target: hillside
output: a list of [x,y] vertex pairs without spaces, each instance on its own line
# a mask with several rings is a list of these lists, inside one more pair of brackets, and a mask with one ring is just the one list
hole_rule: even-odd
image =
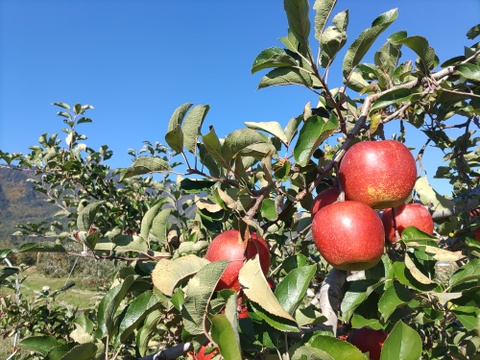
[[38,192],[34,191],[31,183],[26,180],[34,174],[4,168],[0,168],[0,243],[12,243],[17,244],[23,241],[22,237],[12,236],[10,235],[16,231],[16,224],[25,224],[29,222],[41,222],[52,218],[52,215],[57,211],[54,205],[45,202],[45,196]]

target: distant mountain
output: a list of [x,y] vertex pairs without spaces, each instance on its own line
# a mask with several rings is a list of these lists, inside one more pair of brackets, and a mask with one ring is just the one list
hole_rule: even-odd
[[45,195],[33,190],[33,185],[26,180],[34,176],[33,172],[26,172],[4,168],[0,168],[0,243],[9,242],[16,244],[23,242],[22,237],[12,237],[11,234],[15,232],[17,224],[25,224],[29,222],[35,223],[45,221],[52,219],[53,215],[57,210],[55,206],[45,201]]

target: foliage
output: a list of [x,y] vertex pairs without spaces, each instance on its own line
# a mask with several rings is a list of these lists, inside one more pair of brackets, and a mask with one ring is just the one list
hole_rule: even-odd
[[[69,317],[58,334],[47,329],[47,320],[38,316],[39,329],[19,329],[22,339],[18,346],[51,359],[69,359],[82,354],[82,359],[146,357],[159,350],[171,357],[175,350],[181,355],[211,341],[225,359],[284,357],[292,358],[365,359],[359,349],[335,336],[350,328],[370,327],[390,332],[382,350],[382,359],[452,358],[465,359],[476,356],[480,341],[479,280],[480,244],[473,239],[473,230],[480,225],[480,220],[470,214],[479,204],[478,180],[479,152],[474,128],[479,126],[480,96],[480,44],[466,45],[464,54],[441,63],[425,38],[397,31],[373,55],[373,63],[362,62],[377,39],[399,15],[396,8],[380,15],[347,46],[348,10],[334,14],[335,0],[315,1],[314,27],[310,24],[307,0],[284,0],[289,32],[280,40],[283,46],[263,50],[253,62],[252,73],[270,69],[260,80],[259,87],[297,84],[314,92],[320,100],[314,109],[308,103],[302,113],[292,118],[284,128],[277,122],[252,122],[220,139],[213,128],[201,128],[210,106],[186,103],[174,110],[164,137],[167,146],[146,142],[140,152],[130,151],[132,162],[127,168],[111,170],[105,162],[113,155],[106,145],[96,151],[86,145],[87,136],[78,132],[79,125],[93,121],[85,116],[91,105],[55,103],[66,128],[64,146],[57,134],[43,134],[29,155],[0,153],[6,167],[35,170],[34,187],[60,209],[50,224],[22,224],[20,233],[56,240],[22,244],[18,249],[0,251],[3,258],[15,253],[38,252],[70,253],[67,244],[80,241],[82,248],[75,255],[117,261],[123,264],[98,307]],[[438,224],[434,237],[412,227],[405,229],[397,245],[388,245],[380,263],[363,273],[348,274],[330,269],[312,244],[310,208],[314,193],[336,184],[337,167],[349,146],[358,141],[386,138],[386,126],[398,126],[398,141],[406,139],[406,124],[427,135],[428,141],[417,155],[419,166],[429,143],[443,150],[446,166],[440,166],[435,176],[449,179],[454,189],[450,200],[435,192],[424,177],[418,178],[413,197],[429,207]],[[247,261],[238,275],[243,291],[213,291],[227,263],[206,261],[203,256],[212,237],[232,227],[247,235],[247,229],[261,235],[271,245],[272,265],[268,279],[263,276],[258,257]],[[347,279],[342,291],[338,322],[325,312],[316,294],[336,275]],[[333,89],[327,78],[333,64],[342,53],[343,86]],[[319,45],[317,58],[308,40],[312,30]],[[16,272],[4,267],[1,275],[9,282]],[[477,25],[466,35],[472,40],[480,34]],[[403,51],[416,59],[403,61]],[[273,291],[268,280],[277,283]],[[239,311],[249,314],[240,318]]]

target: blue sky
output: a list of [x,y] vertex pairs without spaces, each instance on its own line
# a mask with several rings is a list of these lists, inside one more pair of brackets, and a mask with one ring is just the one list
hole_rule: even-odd
[[[0,150],[27,152],[29,146],[35,145],[42,132],[57,133],[63,125],[51,103],[58,101],[93,105],[95,109],[88,114],[95,122],[78,129],[87,132],[89,145],[95,148],[107,143],[115,154],[109,164],[113,167],[127,167],[130,161],[126,151],[130,148],[140,149],[144,140],[165,142],[164,137],[169,119],[175,108],[185,102],[212,105],[204,125],[204,133],[212,124],[221,137],[242,126],[244,121],[278,121],[284,126],[291,117],[298,116],[307,102],[317,103],[316,95],[301,87],[281,87],[256,90],[262,74],[251,75],[250,71],[254,58],[265,48],[282,45],[277,39],[287,34],[287,22],[281,0],[249,0],[230,2],[215,0],[141,1],[125,0],[68,0],[0,0]],[[441,60],[462,54],[464,45],[472,44],[464,36],[468,29],[479,22],[480,4],[479,0],[463,0],[455,3],[445,0],[338,0],[336,12],[349,8],[350,18],[348,46],[380,13],[399,7],[399,17],[377,42],[374,48],[379,48],[390,34],[399,30],[407,30],[409,35],[425,35]],[[330,75],[331,87],[341,86],[340,70],[334,68]],[[427,150],[426,164],[439,164],[441,154]],[[441,192],[447,188],[444,183],[433,181],[434,169],[428,170],[429,179]],[[409,131],[411,145],[420,146],[423,140]],[[415,55],[405,50],[404,58],[414,59]],[[372,58],[367,56],[364,60],[371,63]]]

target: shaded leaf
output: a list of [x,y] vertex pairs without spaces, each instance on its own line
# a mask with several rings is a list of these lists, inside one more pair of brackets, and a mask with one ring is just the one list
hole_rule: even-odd
[[0,268],[0,285],[2,281],[11,276],[18,273],[19,271],[19,269],[18,268],[8,267],[2,267],[4,268]]
[[424,37],[418,36],[412,36],[410,37],[406,37],[394,39],[388,39],[394,44],[401,44],[405,45],[414,51],[419,57],[424,67],[423,71],[427,72],[429,70],[435,67],[438,63],[438,59],[433,48],[429,46],[428,41]]
[[310,31],[309,8],[309,4],[307,0],[284,0],[284,8],[287,16],[289,28],[299,43],[306,49],[308,48],[308,39]]
[[341,308],[345,321],[349,321],[353,314],[356,308],[361,305],[376,288],[383,285],[383,282],[378,282],[374,280],[359,280],[351,283],[349,289],[346,293],[341,304]]
[[370,109],[371,112],[379,109],[383,109],[394,104],[398,104],[409,101],[413,97],[412,89],[400,88],[398,89],[394,89],[383,94],[373,103]]
[[[67,352],[62,355],[61,360],[91,360],[97,358],[97,353],[98,349],[96,344],[91,342],[87,342],[89,343],[79,344],[74,346]],[[48,359],[52,359],[52,355],[50,352]]]
[[228,161],[232,159],[240,152],[255,144],[263,144],[269,142],[263,135],[256,131],[252,129],[242,129],[236,130],[231,133],[226,137],[222,147],[222,157]]
[[408,254],[405,254],[405,264],[411,275],[418,281],[423,284],[429,285],[435,283],[432,279],[427,276],[417,268],[417,267]]
[[140,235],[147,243],[149,239],[149,234],[154,220],[157,215],[159,214],[162,209],[163,204],[167,201],[163,198],[149,209],[148,210],[143,217],[141,223]]
[[453,201],[449,200],[442,196],[434,190],[425,177],[419,177],[415,184],[415,190],[422,204],[424,204],[434,211],[448,210],[452,209],[455,205]]
[[414,297],[414,293],[407,287],[396,282],[392,286],[388,287],[382,295],[378,303],[378,308],[384,321],[387,321],[389,318],[398,307],[408,302]]
[[480,280],[480,259],[476,258],[461,267],[454,273],[450,279],[449,283],[451,287],[471,280]]
[[478,24],[469,29],[466,35],[468,39],[473,39],[480,35],[480,24]]
[[480,81],[480,65],[476,64],[467,63],[465,64],[461,64],[456,67],[457,72],[462,76],[469,80],[478,81]]
[[150,229],[150,233],[157,238],[158,242],[162,244],[167,244],[167,238],[169,227],[169,223],[168,221],[171,214],[175,209],[171,208],[167,208],[161,210],[154,218]]
[[327,27],[322,35],[320,43],[321,51],[321,64],[325,69],[343,47],[346,43],[347,37],[346,29],[348,25],[348,10],[338,13],[332,20],[334,26]]
[[217,163],[225,168],[228,168],[229,161],[225,160],[222,154],[222,145],[215,131],[213,126],[210,126],[210,132],[207,134],[202,136],[204,145],[209,154]]

